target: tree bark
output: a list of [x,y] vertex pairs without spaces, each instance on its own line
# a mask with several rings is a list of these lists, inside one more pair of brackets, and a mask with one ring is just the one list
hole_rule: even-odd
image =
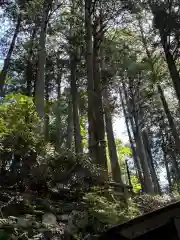
[[[129,114],[130,117],[129,118],[131,125],[132,130],[136,144],[136,152],[139,158],[137,159],[139,163],[139,159],[140,161],[140,163],[138,167],[140,172],[142,172],[142,178],[143,188],[142,190],[148,193],[151,192],[152,192],[152,183],[151,179],[147,162],[147,158],[145,153],[143,144],[142,139],[141,133],[139,128],[139,124],[137,119],[134,102],[134,99],[131,99],[132,104],[131,102],[130,104],[130,100],[128,96],[124,81],[123,82],[123,87],[126,100],[127,107]],[[133,94],[131,89],[131,95]],[[132,112],[132,108],[134,109]],[[132,106],[129,105],[131,104]]]
[[45,81],[45,96],[46,106],[45,117],[44,122],[45,120],[45,127],[44,125],[45,129],[45,139],[47,143],[49,140],[49,82],[50,80],[48,74],[47,75]]
[[161,191],[158,178],[157,179],[157,175],[155,169],[152,155],[149,141],[147,130],[144,130],[142,133],[143,137],[143,141],[145,148],[147,154],[146,154],[148,159],[148,163],[150,171],[150,172],[154,186],[154,189],[155,193],[160,194],[161,194]]
[[166,100],[162,89],[159,83],[157,86],[161,101],[162,101],[162,104],[168,120],[170,128],[171,128],[172,134],[175,141],[176,149],[179,153],[180,151],[180,140],[179,135],[176,128],[173,117],[172,116],[170,111]]
[[[175,126],[173,123],[173,119],[170,112],[166,101],[162,90],[160,86],[157,82],[160,79],[157,79],[157,76],[154,70],[154,65],[152,57],[150,51],[149,51],[147,42],[146,38],[144,34],[143,25],[141,21],[141,18],[138,18],[139,25],[142,39],[142,42],[146,52],[147,57],[148,57],[150,65],[152,72],[152,81],[157,83],[158,91],[161,97],[161,100],[166,113],[169,117],[168,119],[169,123]],[[153,178],[154,185],[157,190],[159,189],[159,186],[157,185],[158,181],[156,181],[156,179],[155,168],[154,170],[151,166],[154,166],[150,163],[152,163],[152,159],[150,155],[148,154],[150,162],[149,160],[150,165],[151,173],[151,174]],[[165,37],[164,40],[164,44],[163,41],[163,35],[161,34],[160,33],[161,37],[161,41],[165,51],[165,47],[166,43],[165,42]],[[174,129],[173,131],[177,140],[178,135],[177,137],[177,133],[176,129],[172,128]],[[149,4],[154,15],[155,15],[155,12],[153,12],[153,7],[149,0]],[[170,58],[173,57],[168,55],[168,54],[165,56],[171,59],[169,60],[173,60]],[[166,167],[167,169],[167,165],[166,163]],[[167,50],[166,52],[167,53]],[[172,72],[172,69],[171,70]]]
[[76,154],[79,154],[83,152],[82,141],[82,139],[80,129],[79,109],[78,99],[78,95],[76,79],[76,70],[77,72],[76,58],[74,54],[75,53],[71,53],[70,59],[71,77],[71,93],[72,97],[73,113],[73,118],[74,130],[74,134],[75,148]]
[[166,145],[162,129],[161,130],[161,125],[160,127],[161,131],[162,143],[162,147],[161,145],[162,149],[164,158],[164,162],[166,170],[167,178],[169,186],[169,191],[172,192],[172,185],[171,176],[169,168],[169,164],[167,158],[167,154]]
[[37,26],[35,25],[32,33],[30,41],[30,45],[28,53],[28,57],[27,60],[25,73],[26,83],[26,92],[27,96],[32,96],[32,87],[33,71],[32,62],[33,48],[34,40],[36,33],[37,29],[36,28]]
[[173,58],[173,56],[170,51],[167,41],[167,39],[164,35],[162,31],[163,30],[160,30],[161,42],[163,46],[164,51],[166,58],[167,63],[171,78],[172,78],[173,85],[177,96],[178,102],[179,100],[179,106],[180,104],[180,76],[178,70],[176,66],[175,61]]
[[168,34],[165,27],[164,29],[164,24],[162,27],[161,24],[163,20],[164,22],[164,19],[161,19],[161,15],[159,11],[160,9],[157,8],[157,5],[155,5],[149,0],[149,5],[153,14],[154,18],[154,21],[159,31],[160,35],[161,43],[165,54],[166,60],[171,78],[173,83],[174,88],[180,105],[180,76],[174,59],[170,49],[170,43],[168,43],[168,37],[169,32]]
[[4,95],[4,86],[6,77],[9,67],[11,58],[15,45],[16,40],[20,29],[21,23],[21,15],[19,15],[16,26],[14,34],[12,39],[11,44],[9,49],[5,60],[4,61],[3,69],[2,70],[0,74],[0,96],[3,97]]
[[44,119],[44,97],[45,73],[46,55],[46,50],[45,46],[46,42],[46,33],[48,17],[49,9],[51,4],[44,1],[43,12],[43,13],[40,30],[39,44],[38,59],[38,67],[36,84],[35,95],[35,103],[37,111],[38,114],[41,119]]
[[57,78],[57,101],[56,118],[56,151],[60,153],[61,147],[61,114],[60,110],[61,96],[61,87],[62,73],[62,69],[60,69]]
[[141,166],[143,171],[144,179],[144,184],[146,192],[150,193],[154,193],[152,181],[149,170],[148,161],[145,149],[145,147],[143,143],[142,135],[142,131],[139,122],[139,120],[136,109],[134,95],[132,90],[131,79],[129,79],[129,87],[131,98],[129,102],[129,103],[131,106],[131,108],[129,107],[130,110],[132,107],[132,113],[131,113],[134,119],[135,127],[136,129],[135,136],[137,148],[139,155],[140,160],[141,162]]
[[69,99],[68,106],[68,118],[67,122],[68,120],[67,131],[67,138],[66,145],[67,149],[71,149],[72,147],[73,130],[73,116],[72,101],[72,97],[70,96],[67,98]]
[[94,87],[93,68],[93,51],[92,32],[92,18],[91,14],[92,0],[85,0],[85,19],[86,43],[86,58],[87,74],[88,88],[87,86],[88,96],[88,123],[89,143],[89,151],[90,155],[94,162],[96,162],[96,145],[94,133],[95,133],[95,123],[94,104]]
[[121,172],[120,166],[119,164],[117,152],[114,136],[112,122],[112,118],[111,114],[109,101],[107,85],[106,87],[105,85],[103,93],[104,103],[105,118],[106,126],[107,137],[108,143],[108,147],[110,160],[112,175],[112,177],[115,182],[119,182],[122,183]]
[[[141,173],[141,169],[140,165],[134,144],[130,129],[129,122],[129,118],[125,107],[125,103],[123,99],[121,88],[119,88],[120,97],[122,105],[125,121],[128,134],[130,144],[133,156],[135,166],[137,170],[139,181],[141,185],[142,189],[144,189],[144,184],[143,177]],[[131,126],[133,134],[134,136],[135,134],[134,128],[135,127]],[[124,95],[125,93],[125,87],[123,83]],[[127,99],[126,100],[127,102]]]
[[141,166],[143,171],[144,180],[145,190],[147,193],[154,193],[152,181],[149,170],[148,162],[142,138],[142,135],[141,131],[139,127],[136,127],[136,141],[138,153],[141,162]]
[[[178,164],[172,143],[173,142],[171,138],[173,136],[169,137],[166,126],[164,117],[162,114],[162,121],[163,122],[159,121],[159,125],[162,141],[162,148],[164,157],[164,161],[166,169],[168,182],[169,182],[169,188],[171,192],[173,184],[172,182],[172,179],[176,181],[176,182],[180,182],[179,181],[180,174]],[[170,161],[167,160],[167,155],[171,156],[173,173],[175,174],[172,174],[169,169],[169,165]],[[165,134],[163,134],[163,129],[165,132]],[[172,130],[170,128],[171,132],[172,134]],[[165,135],[166,137],[168,139],[165,139]]]
[[104,119],[103,112],[102,95],[101,76],[100,67],[100,63],[99,58],[101,57],[102,59],[102,56],[100,56],[100,49],[98,46],[98,42],[94,36],[94,40],[93,53],[94,53],[93,57],[93,61],[94,81],[94,93],[95,91],[94,100],[95,124],[95,129],[96,133],[95,136],[96,152],[97,150],[96,156],[97,164],[101,165],[104,169],[107,169],[107,160],[106,151],[105,132]]

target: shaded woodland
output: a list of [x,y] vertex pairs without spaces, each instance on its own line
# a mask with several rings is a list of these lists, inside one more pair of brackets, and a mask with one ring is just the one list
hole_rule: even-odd
[[[180,131],[179,127],[180,117],[180,51],[180,4],[178,0],[109,0],[6,0],[0,2],[0,63],[1,67],[0,78],[0,188],[4,197],[0,198],[8,206],[10,200],[18,192],[24,200],[35,196],[41,199],[41,206],[44,198],[49,199],[48,208],[60,201],[62,206],[71,206],[66,215],[76,209],[88,211],[89,220],[87,224],[84,216],[84,225],[74,232],[65,227],[65,240],[76,235],[76,239],[83,239],[87,233],[99,234],[106,227],[126,220],[154,209],[178,198],[180,187]],[[114,122],[121,123],[122,118],[125,122],[128,143],[119,138]],[[7,208],[3,211],[1,206],[2,218],[16,215]],[[29,205],[37,207],[33,199]],[[47,210],[56,215],[57,210]],[[34,239],[28,231],[27,238]],[[44,206],[42,216],[47,211]],[[30,211],[31,215],[38,214]]]

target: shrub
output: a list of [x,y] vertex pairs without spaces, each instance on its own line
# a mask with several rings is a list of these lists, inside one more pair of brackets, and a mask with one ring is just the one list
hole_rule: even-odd
[[37,155],[41,152],[44,145],[43,139],[41,134],[36,130],[40,128],[40,124],[32,98],[25,96],[21,94],[11,94],[6,96],[0,105],[0,144],[1,166],[1,172],[6,170],[16,171],[20,171],[20,168],[24,166],[29,167],[36,162]]

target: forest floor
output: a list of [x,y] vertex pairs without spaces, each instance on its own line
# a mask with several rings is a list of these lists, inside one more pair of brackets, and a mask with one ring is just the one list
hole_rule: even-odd
[[0,239],[4,240],[13,239],[30,239],[34,240],[43,239],[68,239],[68,235],[72,233],[73,235],[77,233],[79,229],[84,227],[87,223],[88,214],[83,207],[83,202],[79,202],[73,201],[66,199],[61,200],[54,196],[52,197],[42,196],[44,195],[39,196],[37,193],[29,192],[27,193],[23,192],[23,193],[13,190],[3,190],[2,188],[0,198]]
[[[97,239],[99,232],[102,232],[104,227],[110,226],[114,225],[112,221],[117,217],[117,223],[121,223],[135,217],[156,209],[160,207],[165,206],[171,202],[176,201],[176,197],[170,197],[167,195],[161,196],[137,195],[130,199],[128,207],[123,209],[121,201],[114,202],[103,196],[91,195],[90,203],[94,197],[95,199],[95,207],[94,209],[95,217],[92,218],[92,209],[88,202],[80,195],[75,192],[67,190],[43,192],[33,191],[29,190],[25,191],[21,191],[15,188],[0,188],[0,240],[64,240],[74,240],[72,239],[81,240],[81,239],[92,240]],[[101,231],[97,231],[98,227]],[[98,219],[99,216],[100,222]]]

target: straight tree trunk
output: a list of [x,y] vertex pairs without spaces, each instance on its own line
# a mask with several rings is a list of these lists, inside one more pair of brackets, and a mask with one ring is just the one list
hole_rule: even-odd
[[167,178],[169,186],[169,191],[172,192],[172,185],[171,176],[169,168],[169,164],[167,158],[167,152],[166,145],[162,129],[161,130],[161,125],[160,128],[162,140],[162,147],[161,145],[162,149],[164,158],[164,162],[166,170]]
[[164,158],[164,162],[166,170],[167,178],[169,186],[169,191],[172,192],[172,185],[171,176],[169,168],[169,166],[167,158],[167,154],[164,146],[162,146],[162,149]]
[[[74,34],[74,30],[76,23],[76,18],[70,25],[70,64],[71,80],[70,78],[71,90],[72,103],[73,111],[73,116],[74,134],[75,150],[77,155],[82,153],[83,152],[82,139],[80,125],[79,106],[78,88],[77,83],[77,76],[78,52],[79,46],[75,45],[74,42],[74,41],[76,37]],[[72,0],[71,14],[74,15],[74,14],[77,9],[74,0]]]
[[107,160],[106,151],[105,132],[104,119],[103,112],[102,95],[101,76],[100,67],[100,63],[99,58],[101,57],[102,59],[102,56],[100,56],[100,49],[97,45],[99,44],[94,36],[94,44],[93,53],[94,53],[93,57],[93,61],[94,81],[94,93],[95,91],[94,99],[95,105],[94,103],[95,120],[95,124],[96,130],[95,128],[96,134],[95,133],[96,151],[97,151],[96,156],[97,164],[101,165],[104,169],[107,169]]
[[144,179],[144,184],[145,188],[148,193],[154,193],[152,180],[151,177],[148,164],[148,161],[146,153],[145,148],[142,137],[142,131],[140,126],[138,117],[135,104],[135,101],[132,89],[131,83],[131,79],[129,79],[129,88],[131,96],[131,101],[128,103],[132,106],[128,108],[131,109],[132,107],[132,117],[133,115],[136,130],[135,135],[136,142],[140,160],[141,162],[141,166],[143,171]]
[[[168,122],[175,126],[173,123],[174,122],[170,112],[166,101],[162,90],[160,86],[157,82],[158,80],[156,74],[154,70],[154,66],[152,57],[150,51],[149,52],[147,41],[145,36],[144,33],[143,25],[141,21],[141,18],[138,18],[139,25],[142,39],[142,42],[144,46],[146,53],[147,56],[149,60],[150,65],[152,72],[152,81],[157,83],[158,89],[159,95],[160,93],[162,103],[166,113],[169,117]],[[165,47],[166,49],[166,60],[168,57],[170,61],[169,62],[173,60],[172,57],[167,54],[168,53],[167,49],[168,51],[165,41],[167,41],[167,38],[163,38],[163,34],[161,32],[161,42],[163,46],[165,52]],[[175,67],[171,66],[168,65],[170,72],[172,72],[172,78],[176,78],[175,77],[173,73],[174,72],[176,72],[176,69],[170,69]],[[154,15],[155,16],[156,14],[153,9],[153,7],[150,1],[149,0],[149,4]],[[173,131],[177,140],[177,137],[180,138],[177,136],[177,132],[175,128]],[[166,166],[166,171],[168,166],[166,162],[165,164]],[[154,174],[154,183],[156,182],[155,179],[156,178]],[[151,174],[153,174],[154,170],[152,169],[153,170]],[[170,55],[172,54],[169,51]],[[155,184],[155,186],[159,186],[157,185]],[[175,64],[174,66],[176,67]],[[165,159],[167,159],[166,157]],[[161,129],[161,126],[160,127]]]
[[172,132],[173,137],[175,142],[176,148],[177,151],[180,152],[180,140],[179,135],[176,128],[174,121],[174,120],[169,109],[168,104],[166,100],[162,89],[160,85],[160,84],[157,85],[158,89],[158,90],[162,104],[168,120],[170,128]]
[[35,103],[37,111],[38,114],[41,119],[44,119],[44,96],[45,78],[45,73],[46,55],[46,50],[45,46],[46,42],[46,32],[47,26],[48,16],[50,5],[50,4],[45,1],[44,0],[43,9],[43,14],[41,22],[40,33],[39,42],[38,61],[38,65],[37,76],[35,94]]
[[[104,34],[102,30],[98,30],[103,28],[103,16],[102,9],[101,7],[100,12],[98,18],[101,21],[95,21],[93,27],[93,39],[94,37],[93,46],[93,62],[94,84],[94,90],[95,94],[94,99],[95,104],[94,106],[96,125],[96,133],[95,137],[97,154],[97,163],[100,165],[107,171],[107,162],[106,149],[105,132],[104,113],[103,109],[102,88],[102,81],[103,75],[102,75],[104,68],[104,54],[103,50]],[[100,39],[99,35],[101,35]],[[113,134],[113,130],[112,128],[112,132]]]
[[111,165],[112,177],[115,182],[119,182],[122,183],[121,172],[121,170],[119,164],[117,152],[114,136],[112,122],[112,118],[110,110],[110,106],[109,102],[108,91],[107,87],[105,86],[103,93],[104,101],[105,120],[106,126],[107,138],[108,142],[108,146],[110,161]]
[[165,37],[163,32],[161,31],[163,30],[160,30],[161,42],[163,46],[164,51],[166,58],[167,63],[170,74],[173,84],[177,97],[177,98],[179,102],[179,106],[180,104],[180,76],[178,70],[176,66],[175,61],[173,58],[173,56],[169,48],[169,46],[167,42],[167,37]]
[[[180,139],[175,126],[173,118],[171,115],[171,114],[162,89],[160,85],[160,84],[157,83],[157,87],[165,112],[169,122],[170,127],[172,131],[173,136],[175,140],[177,150],[178,149],[180,149]],[[167,63],[168,61],[171,69],[170,72],[172,71],[172,78],[177,80],[177,84],[174,85],[179,88],[178,90],[180,94],[180,76],[178,79],[177,73],[179,75],[178,71],[177,71],[176,66],[170,51],[168,48],[167,39],[164,35],[162,31],[160,35],[161,35],[162,44],[164,48],[165,54],[167,54]],[[151,80],[156,80],[157,82],[156,75],[154,69],[154,65],[152,59],[151,54],[148,49],[147,44],[146,37],[145,39],[143,27],[140,19],[139,18],[139,23],[141,34],[143,44],[146,51],[147,56],[151,65],[152,75],[152,77],[155,78]],[[153,8],[153,6],[150,2],[151,9],[154,11]],[[155,12],[152,13],[154,13],[155,16],[156,12]],[[177,72],[174,74],[173,73]],[[178,84],[179,81],[179,86]],[[178,98],[179,99],[180,101],[180,98]]]
[[155,193],[160,194],[161,194],[161,191],[158,178],[157,177],[157,176],[154,165],[153,160],[153,159],[150,146],[149,141],[147,130],[144,130],[142,133],[143,137],[143,141],[148,158],[148,161],[150,172],[154,186],[154,189]]
[[[140,159],[139,170],[142,174],[141,175],[143,179],[142,178],[143,187],[142,185],[143,189],[142,190],[148,193],[148,192],[152,192],[152,183],[148,167],[146,155],[144,150],[144,146],[142,144],[142,137],[140,133],[139,126],[139,122],[138,124],[137,120],[135,121],[132,119],[136,119],[136,114],[132,113],[136,111],[132,111],[132,107],[134,108],[135,107],[133,103],[130,107],[130,102],[125,85],[124,80],[123,82],[123,87],[126,100],[127,107],[129,114],[130,117],[129,118],[134,137],[136,144],[136,152],[138,156],[138,163]],[[133,100],[131,101],[133,102]]]
[[56,119],[56,151],[60,153],[61,147],[61,114],[60,110],[61,96],[61,85],[62,75],[61,68],[59,74],[58,72],[57,81],[57,102]]
[[44,125],[45,129],[45,139],[47,143],[49,140],[49,79],[50,81],[48,74],[47,75],[45,81],[45,96],[46,106],[45,117],[44,121],[45,119],[45,127]]
[[82,141],[81,133],[80,128],[79,110],[78,97],[77,85],[76,80],[76,73],[77,69],[76,58],[72,52],[71,55],[70,59],[71,77],[71,93],[72,97],[73,113],[74,132],[75,149],[77,155],[83,152]]
[[145,189],[147,193],[154,193],[152,181],[149,170],[148,162],[146,154],[144,147],[142,136],[142,134],[139,126],[137,127],[136,125],[136,140],[137,148],[139,156],[141,162],[141,166],[143,171],[144,181]]
[[5,57],[3,68],[0,74],[0,96],[3,97],[4,95],[4,86],[6,77],[9,67],[11,58],[15,45],[16,40],[20,29],[21,23],[21,15],[19,15],[16,26],[13,37],[11,43],[10,47],[7,54],[6,59]]
[[67,138],[66,145],[67,149],[72,149],[72,145],[73,131],[73,116],[72,101],[72,97],[70,96],[67,98],[69,99],[68,104],[68,118],[67,122],[68,120],[67,129]]
[[93,50],[92,31],[92,19],[91,12],[92,4],[92,0],[85,0],[85,24],[86,40],[85,38],[86,44],[86,63],[87,69],[88,93],[88,123],[89,143],[89,151],[90,155],[94,162],[96,162],[96,146],[95,137],[94,135],[96,130],[95,127],[95,123],[94,104],[94,87],[93,68]]
[[174,59],[170,49],[170,45],[168,42],[168,37],[169,37],[167,32],[166,29],[163,29],[160,23],[160,22],[164,20],[160,18],[160,14],[156,5],[155,5],[149,0],[149,5],[153,14],[155,22],[160,34],[161,43],[163,48],[170,75],[172,80],[175,91],[180,105],[180,76]]
[[[171,181],[171,185],[170,186],[172,190],[173,182],[172,184],[172,179],[175,180],[176,183],[179,182],[180,177],[179,179],[180,174],[177,160],[176,155],[174,151],[174,138],[173,140],[171,136],[170,138],[166,128],[164,116],[163,119],[162,124],[161,121],[159,125],[162,138],[163,148],[165,155],[166,153],[165,160],[167,160],[167,154],[172,157],[171,158],[172,163],[173,175],[171,171],[170,173],[169,167],[168,168],[169,160],[166,164],[166,170],[168,170],[169,172],[169,173],[167,172],[167,175],[170,174],[168,177]],[[165,131],[165,135],[163,133],[163,128]],[[168,147],[166,142],[167,141],[168,141]],[[166,141],[165,137],[166,135],[167,140]],[[171,132],[172,134],[172,131]]]
[[[137,170],[139,181],[141,185],[142,189],[144,189],[144,184],[143,177],[141,173],[141,168],[138,157],[136,151],[130,129],[129,122],[129,118],[126,110],[125,105],[122,94],[121,88],[119,88],[120,97],[122,105],[125,121],[128,134],[130,144],[133,156],[134,162],[135,165]],[[131,126],[131,127],[133,130],[133,134],[135,133],[134,128],[134,126]],[[123,83],[123,88],[125,92],[125,87]]]
[[32,60],[33,50],[34,40],[36,33],[37,29],[36,28],[37,26],[35,25],[32,33],[30,41],[30,45],[28,53],[28,57],[27,60],[25,73],[26,83],[27,86],[25,87],[27,88],[26,92],[27,96],[32,96],[32,87],[33,73]]

